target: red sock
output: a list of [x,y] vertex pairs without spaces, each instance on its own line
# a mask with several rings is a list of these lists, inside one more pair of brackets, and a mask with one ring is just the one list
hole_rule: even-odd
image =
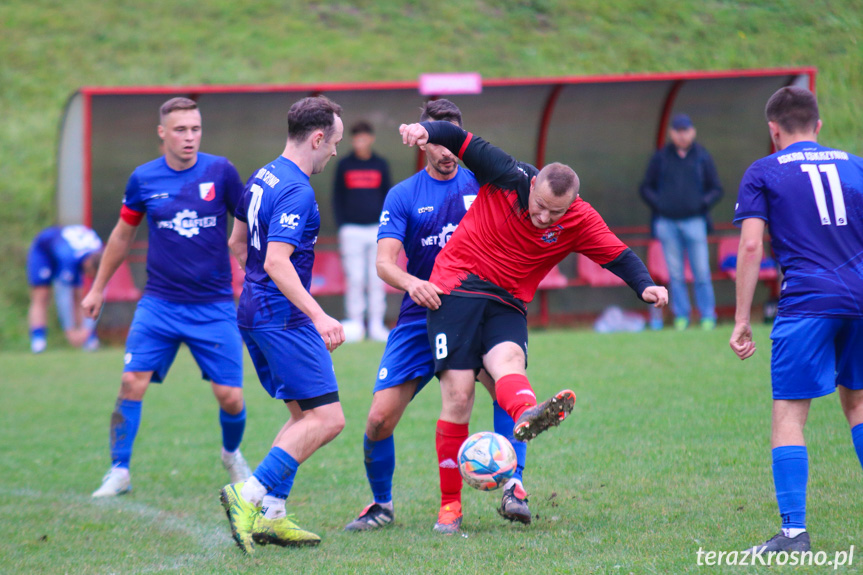
[[512,374],[501,377],[497,380],[495,386],[496,399],[501,407],[516,421],[525,410],[536,405],[537,403],[536,397],[526,376],[518,374]]
[[458,424],[438,419],[436,434],[436,448],[438,456],[442,507],[453,502],[461,502],[462,478],[459,471],[457,462],[458,452],[462,444],[468,437],[469,424]]

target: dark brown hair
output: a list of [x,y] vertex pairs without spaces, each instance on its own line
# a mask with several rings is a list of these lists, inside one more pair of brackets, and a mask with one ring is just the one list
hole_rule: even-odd
[[441,99],[427,102],[421,107],[421,112],[420,121],[426,121],[430,119],[436,121],[448,121],[457,125],[463,128],[462,120],[462,116],[459,108],[452,102],[446,99]]
[[792,134],[806,133],[815,130],[819,119],[819,113],[817,101],[815,95],[807,89],[794,86],[788,86],[780,89],[773,94],[768,101],[765,110],[765,115],[768,122],[774,122],[780,126],[785,133]]
[[325,139],[329,140],[334,131],[335,116],[341,116],[342,107],[323,96],[305,97],[293,104],[288,113],[288,138],[295,142],[302,142],[314,131],[319,129],[323,130]]

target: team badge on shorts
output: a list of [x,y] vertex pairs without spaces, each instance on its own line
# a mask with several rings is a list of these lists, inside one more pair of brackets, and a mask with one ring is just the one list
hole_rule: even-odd
[[212,201],[215,197],[215,185],[212,181],[207,183],[199,183],[199,190],[200,198],[205,201]]

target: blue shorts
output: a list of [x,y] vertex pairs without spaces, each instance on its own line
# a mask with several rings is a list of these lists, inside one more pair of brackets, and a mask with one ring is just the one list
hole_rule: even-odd
[[49,252],[45,248],[43,235],[49,230],[47,230],[36,237],[31,245],[28,253],[27,266],[27,270],[28,282],[31,287],[37,287],[50,286],[57,272],[54,261],[50,256]]
[[374,392],[400,385],[414,379],[420,378],[415,395],[434,377],[434,358],[429,344],[426,320],[421,320],[396,326],[389,334],[384,353],[382,357],[374,388]]
[[855,390],[863,389],[863,319],[785,317],[780,315],[775,321],[771,336],[773,343],[771,366],[771,374],[773,389],[773,399],[803,399],[819,397],[832,393],[838,385]]
[[288,401],[311,399],[338,391],[332,359],[320,335],[311,323],[294,329],[276,331],[245,329],[240,330],[262,385],[272,398]]
[[139,301],[127,339],[124,372],[140,372],[153,371],[152,382],[161,383],[170,369],[180,344],[186,343],[202,372],[202,378],[218,384],[234,387],[242,387],[243,377],[243,365],[242,342],[236,322],[236,309],[233,302],[220,302],[201,304],[187,304],[171,302],[150,296],[145,296]]

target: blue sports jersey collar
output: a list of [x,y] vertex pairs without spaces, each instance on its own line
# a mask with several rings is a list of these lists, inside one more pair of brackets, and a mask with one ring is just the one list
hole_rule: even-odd
[[281,164],[295,172],[297,175],[301,175],[306,181],[309,181],[310,176],[301,170],[298,165],[288,158],[281,155],[276,159],[276,163]]
[[189,167],[183,170],[176,170],[169,165],[165,156],[161,156],[160,160],[163,167],[173,174],[181,174],[188,173],[195,169],[200,164],[201,152],[198,152],[195,159],[195,163]]
[[456,170],[454,177],[448,180],[439,180],[434,178],[430,175],[425,167],[420,171],[424,178],[438,186],[446,186],[450,185],[460,177],[462,169],[459,165]]

